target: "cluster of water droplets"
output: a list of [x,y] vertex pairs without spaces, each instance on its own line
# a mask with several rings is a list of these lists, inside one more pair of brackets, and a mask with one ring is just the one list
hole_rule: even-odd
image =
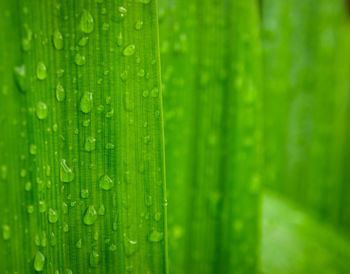
[[[44,196],[36,203],[26,205],[26,212],[30,215],[34,214],[36,206],[39,213],[45,214],[48,224],[52,227],[57,226],[65,232],[69,232],[69,227],[62,216],[68,214],[68,207],[87,205],[82,215],[82,222],[84,226],[93,228],[99,216],[103,216],[107,213],[103,203],[97,207],[89,202],[89,189],[81,189],[80,196],[83,202],[71,200],[63,202],[62,210],[46,202]],[[41,84],[46,83],[50,80],[54,68],[49,61],[47,64],[44,60],[37,60],[31,76],[27,64],[17,65],[13,70],[15,80],[19,90],[24,94],[33,93],[32,84],[34,80]],[[81,35],[73,52],[73,62],[78,70],[89,62],[87,54],[85,57],[83,48],[89,43],[96,28],[94,16],[85,8],[81,13],[77,24]],[[112,98],[106,98],[106,108],[102,105],[94,106],[94,92],[85,89],[79,97],[77,108],[81,115],[88,117],[82,121],[83,127],[89,127],[91,123],[91,114],[95,109],[97,113],[105,110],[105,118],[112,118],[115,110],[109,106]],[[62,191],[77,178],[78,174],[74,174],[75,161],[68,157],[64,157],[59,160],[58,172],[59,180],[62,184]],[[56,80],[54,84],[53,93],[58,105],[68,101],[70,93],[78,94],[78,91],[67,90],[64,85],[64,68],[56,71]],[[135,58],[137,64],[141,64],[141,59],[137,55],[137,48],[135,43],[125,43],[122,31],[116,38],[116,46],[119,47],[121,58],[129,59]],[[43,99],[39,99],[32,108],[38,123],[44,124],[56,107]],[[66,40],[68,36],[57,27],[53,31],[49,41],[57,53],[61,52],[65,54],[68,44]],[[37,247],[46,247],[49,238],[49,242],[52,246],[56,245],[57,237],[54,232],[49,233],[41,232],[35,235],[34,240]],[[99,189],[104,193],[111,193],[115,183],[112,176],[107,173],[99,177],[97,184]],[[33,40],[38,38],[26,24],[24,35],[21,42],[23,52],[30,52],[33,48]],[[51,188],[51,181],[37,178],[35,182],[27,181],[23,187],[26,192],[32,191],[35,186],[41,194],[46,187]],[[46,263],[45,249],[36,251],[33,262],[35,271],[43,271]],[[97,140],[96,135],[84,136],[83,151],[92,153],[96,150]],[[132,256],[137,250],[137,241],[124,235],[124,248],[126,256]],[[101,255],[98,250],[93,248],[89,256],[89,263],[91,267],[97,267],[101,260]],[[148,233],[147,240],[153,243],[163,241],[164,233],[153,229]],[[144,98],[157,98],[160,90],[156,87],[151,88],[140,91],[140,95]],[[126,92],[124,98],[124,106],[126,111],[134,111],[132,96]],[[29,154],[34,158],[42,153],[43,148],[34,144],[29,144]],[[9,225],[2,225],[2,235],[4,240],[11,240],[11,229]],[[140,32],[144,27],[144,22],[138,18],[132,25],[134,31]],[[150,79],[150,74],[143,68],[139,68],[136,74],[139,78]],[[121,5],[118,9],[120,19],[125,19],[129,11]],[[120,75],[121,80],[125,82],[131,77],[127,67]],[[118,246],[108,238],[108,251],[116,251]],[[78,239],[75,244],[76,249],[81,249],[84,244],[84,239]],[[106,151],[115,149],[115,144],[109,142],[105,144]],[[114,218],[111,227],[114,232],[118,230],[118,221]],[[47,131],[60,132],[59,126],[55,123]],[[152,141],[150,135],[142,136],[144,144],[148,144]],[[161,213],[157,212],[153,217],[156,222],[161,219]],[[48,179],[51,175],[51,169],[49,165],[45,169]],[[152,0],[134,0],[142,4],[149,4]],[[20,176],[26,179],[28,170],[23,169]],[[152,207],[152,197],[148,196],[147,207]],[[109,29],[109,24],[105,23],[101,28],[105,31]],[[99,233],[95,230],[94,237],[95,242],[99,239]],[[66,269],[66,273],[72,273],[71,269]],[[105,71],[103,75],[108,76],[109,71]],[[94,0],[101,4],[104,0]],[[61,140],[65,141],[65,137],[60,135]],[[144,126],[146,129],[148,125],[146,121]],[[64,121],[69,124],[73,121]],[[151,62],[154,66],[156,60]],[[147,214],[146,219],[150,218]],[[43,41],[43,45],[47,42]]]

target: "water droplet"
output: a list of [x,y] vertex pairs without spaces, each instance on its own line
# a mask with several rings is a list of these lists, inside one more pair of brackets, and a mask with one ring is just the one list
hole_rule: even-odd
[[86,210],[83,219],[84,224],[89,225],[90,225],[94,224],[97,219],[97,213],[95,208],[91,204]]
[[152,196],[148,195],[150,196],[147,196],[145,199],[145,203],[147,207],[148,205],[148,207],[152,205],[153,201],[152,200]]
[[75,61],[76,65],[81,66],[85,64],[86,63],[86,59],[85,56],[81,55],[78,53],[75,55]]
[[34,211],[34,206],[32,205],[28,205],[27,208],[27,212],[28,214],[32,214]]
[[78,43],[79,46],[84,47],[87,43],[89,38],[86,36],[85,36],[81,38]]
[[34,237],[34,241],[36,246],[40,246],[40,237],[37,233]]
[[35,255],[34,262],[34,270],[37,271],[43,271],[43,270],[45,263],[45,256],[39,251],[37,251]]
[[120,32],[117,38],[117,44],[119,47],[122,46],[123,42],[123,37],[121,32]]
[[154,214],[156,215],[154,217],[155,221],[159,221],[161,218],[161,214],[162,213],[158,212]]
[[58,125],[55,123],[53,126],[53,131],[56,132],[57,132],[58,128]]
[[127,71],[123,71],[120,75],[120,78],[124,81],[126,81],[128,77],[128,72]]
[[80,24],[80,28],[82,32],[87,33],[91,33],[93,31],[94,27],[94,20],[92,16],[87,10],[83,10],[81,17]]
[[125,252],[127,256],[129,256],[133,255],[136,252],[137,248],[137,242],[132,240],[128,240],[126,238],[124,242]]
[[45,201],[41,200],[40,202],[39,200],[39,212],[42,213],[46,212],[46,205]]
[[140,30],[141,29],[143,25],[143,21],[139,20],[135,23],[135,28],[136,30]]
[[141,69],[137,72],[137,76],[140,77],[144,77],[145,73],[144,69]]
[[155,230],[154,230],[150,233],[149,237],[149,241],[152,242],[158,242],[162,240],[163,238],[164,233],[163,232],[159,232]]
[[98,241],[99,237],[99,233],[100,232],[96,231],[95,230],[94,235],[93,237],[95,241]]
[[30,144],[29,151],[30,154],[32,155],[36,155],[37,151],[37,146],[34,144]]
[[93,104],[93,96],[91,92],[85,92],[82,97],[80,103],[80,110],[84,113],[89,113],[91,111]]
[[26,24],[25,26],[25,37],[22,38],[22,47],[23,51],[29,51],[31,49],[31,45],[33,33],[32,32],[27,26]]
[[134,44],[129,44],[131,45],[126,46],[123,51],[123,55],[126,56],[132,56],[135,52],[136,47],[135,46]]
[[14,70],[14,74],[16,82],[20,91],[24,92],[28,91],[29,88],[29,84],[26,72],[26,69],[25,65],[20,65],[22,66],[15,67]]
[[64,232],[68,232],[69,230],[69,225],[66,223],[64,223],[63,226],[63,230]]
[[108,249],[110,250],[108,251],[116,251],[117,250],[117,246],[115,244],[111,244]]
[[64,69],[58,69],[56,72],[58,78],[61,78],[64,74]]
[[149,91],[148,90],[144,90],[142,96],[143,94],[143,97],[147,98],[149,95]]
[[27,171],[25,169],[21,169],[20,174],[20,175],[22,178],[26,176],[27,175]]
[[88,189],[82,189],[81,192],[81,198],[85,198],[84,199],[88,198],[89,194],[89,193]]
[[91,121],[88,119],[83,121],[83,125],[84,127],[88,127],[89,126]]
[[97,251],[92,251],[90,254],[90,266],[93,267],[97,267],[99,263],[100,257],[99,253],[95,252]]
[[55,232],[51,232],[50,239],[50,244],[51,246],[55,246],[57,243],[57,239],[54,233]]
[[60,102],[64,101],[65,97],[65,91],[63,87],[59,82],[56,87],[56,98],[58,102]]
[[110,26],[108,23],[104,23],[102,26],[102,29],[105,31],[109,30]]
[[87,138],[86,138],[84,147],[85,151],[90,152],[95,150],[96,138],[95,138],[91,136]]
[[112,229],[113,231],[117,231],[118,227],[118,223],[116,217],[112,224]]
[[42,120],[46,118],[48,114],[48,112],[46,104],[43,102],[38,102],[36,105],[36,115],[38,119]]
[[43,80],[47,78],[47,69],[44,63],[42,62],[40,62],[37,64],[36,75],[39,80]]
[[9,226],[5,224],[5,225],[2,226],[2,235],[4,240],[9,240],[11,237],[11,231],[10,226]]
[[74,177],[74,174],[70,167],[67,164],[65,159],[62,159],[60,165],[60,180],[65,183],[73,181]]
[[58,50],[64,49],[63,48],[63,37],[60,31],[58,30],[56,30],[53,34],[53,41],[54,47]]
[[2,165],[0,168],[0,177],[2,180],[6,180],[7,179],[8,169],[6,165]]
[[75,244],[76,248],[80,249],[82,246],[82,240],[80,239],[76,242],[76,246]]
[[159,96],[159,92],[158,88],[153,88],[151,91],[151,95],[154,99],[155,98]]
[[114,149],[115,145],[111,143],[107,143],[105,146],[106,149],[109,150],[110,150]]
[[110,190],[113,186],[114,185],[113,180],[107,175],[105,175],[101,177],[99,181],[99,187],[104,190]]
[[114,113],[114,109],[112,108],[110,111],[106,112],[105,116],[106,118],[110,118],[113,117]]
[[56,211],[51,208],[50,207],[48,214],[48,219],[50,223],[56,223],[58,219],[58,215],[57,215]]
[[42,247],[46,247],[47,245],[47,235],[45,231],[44,230],[41,234],[41,239],[40,243]]
[[32,189],[32,185],[31,182],[26,182],[25,186],[25,190],[28,191],[30,191]]

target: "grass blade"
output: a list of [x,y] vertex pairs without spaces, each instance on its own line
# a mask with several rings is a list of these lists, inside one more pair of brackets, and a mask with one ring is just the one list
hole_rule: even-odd
[[[124,273],[130,271],[137,273],[167,273],[164,162],[161,92],[160,87],[157,5],[155,1],[142,0],[129,2],[115,1],[42,1],[20,0],[5,7],[5,13],[9,10],[15,17],[6,17],[2,23],[4,39],[0,42],[1,52],[8,50],[10,58],[3,58],[2,64],[9,73],[1,77],[3,86],[8,85],[8,94],[1,101],[1,108],[7,110],[1,115],[2,149],[0,164],[3,170],[8,170],[6,178],[2,178],[1,196],[7,196],[6,200],[1,200],[1,226],[11,229],[11,239],[0,239],[1,257],[0,272],[10,272],[31,273],[35,270],[50,273],[90,273]],[[13,86],[13,66],[26,68],[25,78],[17,75],[17,83],[20,88],[22,79],[29,85],[22,92]],[[13,254],[11,260],[7,260],[9,254]]]
[[345,18],[345,1],[300,1],[296,0],[286,1],[269,0],[264,2],[263,27],[264,31],[265,75],[265,125],[266,185],[294,199],[325,221],[342,226],[341,215],[347,211],[347,202],[341,198],[347,187],[343,177],[345,141],[345,128],[347,113],[349,81],[345,77],[349,71],[347,54],[349,50],[348,34],[349,28],[349,20]]
[[258,230],[260,140],[258,115],[260,62],[257,1],[195,1],[189,5],[187,1],[161,1],[160,12],[161,56],[163,69],[168,192],[170,201],[169,214],[169,256],[171,273],[253,273],[257,270],[259,237]]

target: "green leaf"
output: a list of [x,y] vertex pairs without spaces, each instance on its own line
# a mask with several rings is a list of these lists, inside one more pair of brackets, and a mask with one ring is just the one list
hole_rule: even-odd
[[[127,273],[167,273],[167,245],[162,106],[161,101],[157,6],[156,1],[117,1],[107,0],[49,1],[20,0],[16,1],[0,1],[0,44],[0,223],[2,230],[0,242],[0,273],[33,273],[38,270],[47,273]],[[151,96],[143,96],[146,90],[151,91]],[[141,24],[142,28],[135,29],[135,23]]]
[[346,273],[350,272],[349,260],[350,258],[350,242],[339,234],[333,228],[318,221],[308,215],[293,203],[278,196],[272,193],[265,193],[263,201],[263,216],[262,239],[262,269],[263,273],[268,273],[285,274],[291,273],[310,274]]
[[348,196],[348,180],[343,177],[346,172],[346,128],[348,112],[349,81],[345,75],[349,75],[349,20],[346,16],[345,1],[317,0],[304,1],[298,0],[279,1],[265,0],[263,10],[263,33],[265,65],[264,72],[265,140],[265,169],[266,185],[297,201],[310,211],[317,214],[325,222],[332,223],[343,229],[349,228],[349,222],[350,211],[345,196]]
[[260,108],[259,104],[260,68],[259,19],[256,1],[191,1],[178,0],[176,1],[160,1],[160,24],[162,71],[164,86],[165,123],[167,176],[168,195],[170,203],[168,223],[169,231],[169,257],[171,273],[255,273],[258,267],[259,225],[260,145]]

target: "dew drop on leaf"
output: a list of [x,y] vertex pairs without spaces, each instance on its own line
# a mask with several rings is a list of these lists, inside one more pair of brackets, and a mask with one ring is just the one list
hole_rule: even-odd
[[131,44],[127,46],[123,49],[123,55],[129,57],[127,56],[132,56],[135,52],[136,47],[135,46],[134,44]]
[[101,177],[99,181],[99,187],[104,190],[110,190],[113,186],[114,185],[113,180],[107,175],[105,175]]
[[93,104],[93,96],[91,92],[85,92],[82,97],[80,103],[80,110],[84,113],[89,113],[91,111]]
[[88,198],[89,194],[89,193],[88,189],[82,189],[81,192],[81,198],[86,199]]
[[58,219],[58,216],[56,211],[51,208],[50,207],[48,214],[48,219],[50,223],[56,223]]
[[34,206],[32,205],[28,205],[27,208],[27,212],[28,214],[32,214],[34,211]]
[[60,178],[61,182],[65,182],[65,183],[73,181],[74,177],[74,174],[72,170],[67,164],[65,159],[62,159],[60,163]]
[[98,211],[98,215],[102,216],[105,215],[105,208],[103,204],[101,204]]
[[144,90],[142,94],[144,98],[147,98],[149,95],[149,91],[148,90]]
[[10,226],[5,224],[5,225],[2,226],[2,235],[4,240],[9,240],[11,237],[11,231]]
[[39,80],[43,80],[47,78],[47,70],[46,66],[43,62],[39,62],[37,65],[36,71],[36,75]]
[[111,244],[108,249],[109,251],[113,251],[112,252],[117,250],[117,246],[115,244]]
[[46,212],[46,208],[47,210],[46,206],[46,202],[42,200],[40,201],[39,202],[39,212],[41,213]]
[[153,88],[151,91],[151,95],[153,98],[157,98],[159,96],[159,92],[158,88]]
[[59,50],[63,49],[63,37],[60,31],[58,30],[56,30],[53,34],[53,44],[56,49]]
[[57,239],[54,233],[55,232],[51,232],[50,239],[50,244],[51,246],[55,246],[57,243]]
[[89,225],[90,225],[94,224],[97,219],[97,213],[95,208],[91,204],[86,210],[83,219],[84,224]]
[[137,248],[137,242],[132,240],[128,240],[126,238],[124,242],[125,252],[127,256],[129,256],[133,255],[136,252]]
[[29,149],[29,153],[32,155],[36,155],[37,153],[37,146],[34,144],[30,144]]
[[25,65],[21,65],[14,68],[14,74],[16,83],[18,86],[21,92],[25,92],[28,91],[29,87],[29,84],[26,72],[26,68]]
[[95,138],[91,136],[87,138],[86,138],[84,147],[85,151],[90,152],[94,150],[95,150],[96,138]]
[[69,225],[66,223],[64,223],[63,226],[63,230],[64,232],[68,232],[69,230]]
[[58,102],[60,102],[64,101],[65,97],[65,91],[63,87],[59,82],[56,87],[56,98]]
[[154,217],[155,221],[159,221],[161,218],[161,214],[162,213],[158,212],[154,214],[156,215]]
[[87,33],[87,34],[92,32],[94,28],[94,20],[92,16],[87,10],[83,10],[80,21],[80,28],[82,32]]
[[163,232],[159,232],[155,230],[153,230],[150,234],[148,239],[149,239],[150,242],[158,242],[162,240],[163,238],[163,234],[164,236]]
[[141,29],[143,25],[143,21],[139,20],[135,23],[135,28],[136,30],[140,30]]
[[93,267],[97,267],[99,263],[100,257],[99,253],[95,252],[97,251],[92,251],[90,254],[90,260],[89,258],[90,266]]
[[87,43],[89,38],[86,36],[85,36],[81,38],[78,43],[79,46],[84,47]]
[[47,105],[43,102],[38,102],[36,105],[36,115],[38,119],[42,120],[46,118],[48,114]]
[[86,62],[86,60],[85,56],[81,55],[78,53],[75,55],[75,61],[76,65],[81,66],[83,66]]
[[35,255],[34,262],[34,270],[37,271],[43,271],[45,263],[45,256],[39,251],[37,251]]
[[76,248],[80,249],[82,246],[82,240],[80,239],[76,242],[76,246],[75,244]]
[[120,32],[117,38],[117,44],[119,47],[122,46],[123,42],[123,37],[121,32]]

